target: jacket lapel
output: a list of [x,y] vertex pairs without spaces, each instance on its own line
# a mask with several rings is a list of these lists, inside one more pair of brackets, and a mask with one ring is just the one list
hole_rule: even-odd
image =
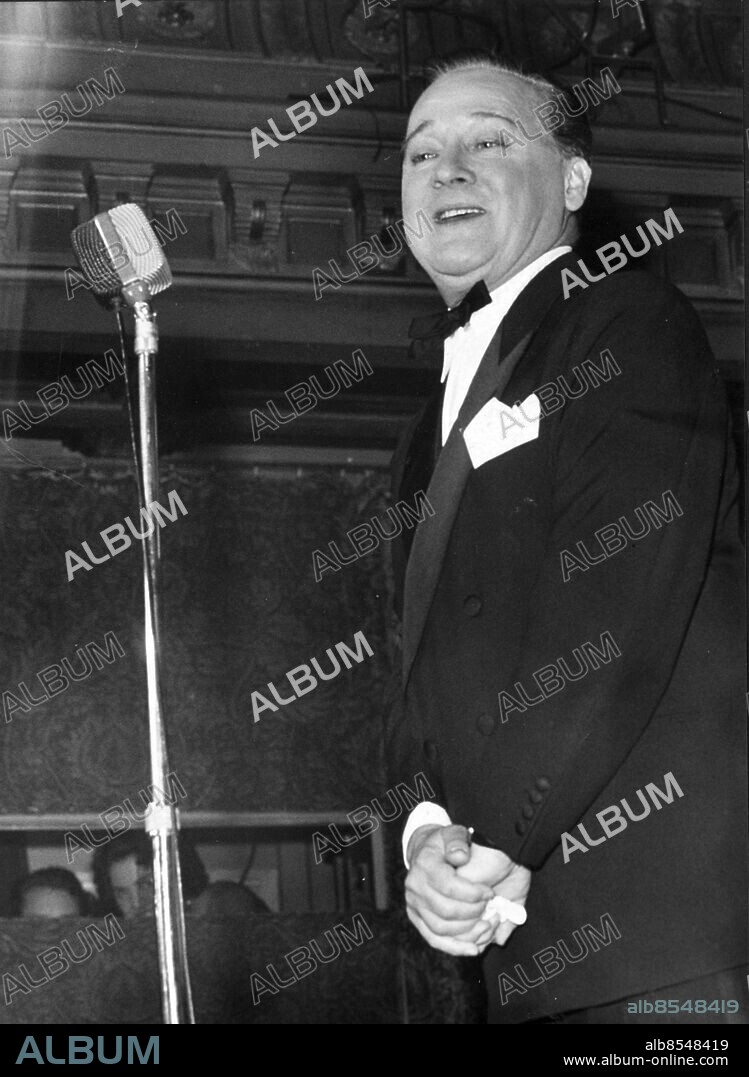
[[416,529],[406,570],[403,621],[403,678],[406,685],[421,637],[444,558],[449,538],[464,488],[472,466],[462,433],[466,425],[487,400],[502,393],[530,340],[530,331],[501,363],[496,362],[501,328],[490,345],[471,386],[469,393],[437,462],[427,492],[427,499],[434,512],[433,516],[426,516]]
[[491,397],[501,397],[514,370],[551,305],[561,292],[561,269],[575,263],[570,253],[552,263],[532,280],[513,305],[486,351],[457,419],[437,461],[427,491],[427,499],[434,512],[419,523],[414,534],[405,574],[403,624],[403,685],[407,684],[439,577],[452,528],[472,465],[463,436],[464,428]]
[[[442,385],[438,385],[418,414],[411,422],[394,454],[391,466],[391,488],[396,502],[403,501],[410,505],[418,492],[426,492],[432,476],[438,452],[435,441],[441,426],[440,419],[442,395]],[[414,531],[409,528],[403,528],[398,536],[394,538],[392,549],[392,561],[395,580],[395,603],[398,616],[402,617],[403,592],[406,566],[410,554]]]

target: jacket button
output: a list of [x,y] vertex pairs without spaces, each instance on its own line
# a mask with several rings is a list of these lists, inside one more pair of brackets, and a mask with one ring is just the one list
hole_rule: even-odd
[[467,596],[464,601],[464,611],[467,616],[472,617],[476,616],[481,611],[483,603],[480,597],[472,594]]
[[522,811],[524,818],[528,820],[532,819],[535,813],[535,809],[529,805],[525,805]]
[[543,801],[544,797],[542,793],[536,790],[532,790],[529,795],[529,798],[533,804],[538,804]]
[[549,780],[545,777],[541,777],[536,780],[536,785],[538,789],[545,792],[549,789],[551,784]]
[[523,836],[526,832],[527,828],[527,824],[519,821],[515,825],[515,830],[517,834]]
[[488,714],[481,714],[477,720],[476,727],[480,733],[486,736],[490,736],[495,731],[496,725],[496,719],[492,716]]
[[426,757],[430,762],[434,762],[437,758],[438,752],[436,745],[430,740],[425,740],[423,744],[423,750]]

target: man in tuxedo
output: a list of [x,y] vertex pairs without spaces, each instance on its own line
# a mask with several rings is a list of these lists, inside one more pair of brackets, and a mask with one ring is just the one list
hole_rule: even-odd
[[440,802],[418,805],[404,829],[407,916],[430,945],[455,956],[484,954],[490,1021],[721,1023],[746,1019],[744,907],[746,854],[742,564],[737,505],[738,477],[724,390],[703,330],[683,295],[660,278],[625,268],[583,288],[565,288],[564,270],[581,273],[572,250],[591,175],[591,135],[584,114],[539,128],[556,90],[543,80],[522,75],[486,59],[446,64],[421,96],[410,115],[403,162],[403,217],[425,213],[431,228],[410,240],[414,254],[436,285],[448,311],[414,325],[413,334],[431,340],[443,378],[393,457],[394,489],[399,499],[425,488],[434,513],[403,537],[395,567],[403,621],[402,694],[389,731],[391,757],[401,777],[425,770]]

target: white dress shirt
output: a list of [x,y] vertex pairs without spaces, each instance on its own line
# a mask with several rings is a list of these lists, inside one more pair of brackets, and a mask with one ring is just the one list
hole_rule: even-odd
[[536,275],[553,261],[573,249],[569,246],[558,246],[546,252],[500,286],[491,292],[491,303],[475,312],[465,327],[459,328],[445,340],[442,382],[446,381],[442,412],[442,444],[444,445],[452,428],[485,352],[503,319],[518,296]]
[[[442,444],[444,445],[453,426],[486,350],[503,319],[516,299],[533,278],[553,261],[572,250],[570,246],[557,246],[543,254],[506,282],[491,292],[491,303],[475,312],[465,327],[459,328],[445,340],[442,382],[446,382],[442,411]],[[444,809],[431,802],[422,802],[413,809],[408,818],[402,837],[403,860],[409,868],[406,852],[410,838],[416,829],[427,824],[450,825],[450,817]]]

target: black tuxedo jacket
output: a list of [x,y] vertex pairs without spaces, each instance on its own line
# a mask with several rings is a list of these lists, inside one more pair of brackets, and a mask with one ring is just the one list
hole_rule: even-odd
[[[618,272],[564,300],[560,272],[575,261],[566,255],[542,271],[519,296],[493,340],[445,447],[439,450],[440,386],[407,432],[393,459],[394,491],[402,499],[423,488],[435,513],[403,537],[395,558],[397,592],[403,608],[403,690],[390,722],[390,754],[395,774],[407,780],[424,770],[454,821],[472,827],[533,873],[525,923],[503,949],[491,946],[484,964],[492,1020],[513,1022],[589,1007],[745,963],[745,788],[743,560],[739,536],[736,462],[724,389],[703,330],[690,304],[669,283],[641,272]],[[474,468],[461,431],[491,396],[513,405],[535,393],[543,404],[536,437]],[[579,842],[564,854],[563,833]]]

